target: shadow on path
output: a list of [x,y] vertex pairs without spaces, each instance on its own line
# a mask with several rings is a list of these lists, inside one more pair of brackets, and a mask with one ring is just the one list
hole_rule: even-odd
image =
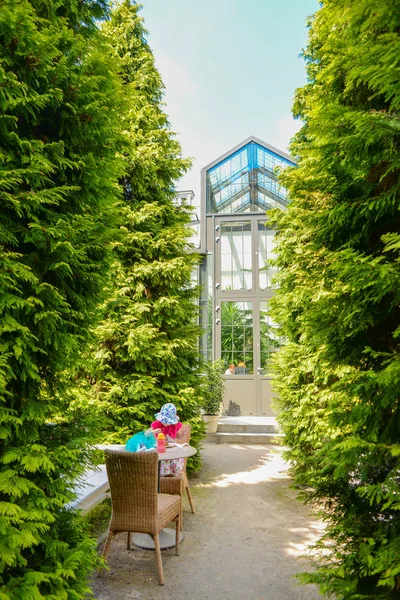
[[272,446],[228,444],[206,444],[202,450],[204,465],[200,473],[190,481],[197,514],[191,515],[185,503],[184,534],[180,556],[176,557],[173,550],[162,551],[166,585],[162,587],[158,586],[155,558],[152,552],[138,549],[126,551],[126,535],[119,535],[112,545],[109,556],[110,571],[93,580],[93,588],[97,600],[185,600],[316,600],[322,598],[313,586],[300,586],[293,577],[307,567],[299,557],[305,553],[307,545],[316,540],[321,530],[321,525],[312,515],[309,509],[296,500],[296,492],[288,487],[291,482],[280,450]]

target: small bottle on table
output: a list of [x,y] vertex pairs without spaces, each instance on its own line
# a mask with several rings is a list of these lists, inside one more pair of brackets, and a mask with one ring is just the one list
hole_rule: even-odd
[[164,434],[163,433],[159,433],[157,436],[157,451],[160,453],[166,452],[166,439]]

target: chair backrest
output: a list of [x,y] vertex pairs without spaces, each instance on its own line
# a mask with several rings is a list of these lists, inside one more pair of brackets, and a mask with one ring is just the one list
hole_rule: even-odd
[[191,425],[189,424],[183,424],[182,427],[179,432],[179,436],[178,443],[186,443],[190,444],[191,430]]
[[[189,424],[182,424],[182,427],[179,432],[179,439],[177,439],[177,442],[183,444],[181,443],[186,443],[190,445],[191,431],[191,425]],[[184,472],[186,472],[187,460],[185,457],[184,462]]]
[[144,532],[153,531],[157,520],[158,500],[158,451],[135,453],[124,451],[105,450],[105,459],[112,503],[112,524],[114,530]]

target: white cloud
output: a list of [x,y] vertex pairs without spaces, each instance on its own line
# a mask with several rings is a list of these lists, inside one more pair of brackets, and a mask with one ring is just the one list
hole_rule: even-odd
[[[199,142],[194,144],[192,127],[188,129],[188,115],[194,114],[193,119],[197,120],[203,115],[198,110],[196,103],[196,94],[198,91],[198,86],[184,66],[176,60],[164,54],[157,54],[155,62],[158,70],[162,78],[165,88],[165,94],[164,101],[166,105],[165,111],[168,116],[172,131],[176,133],[178,141],[182,144],[182,154],[185,158],[189,156],[198,158],[199,148]],[[194,189],[197,201],[199,198],[199,185],[200,175],[197,163],[177,184],[177,189],[181,190],[186,189]],[[193,110],[195,106],[198,111],[195,114]]]
[[280,118],[275,124],[275,128],[270,139],[266,140],[278,148],[284,151],[287,151],[290,140],[300,129],[302,126],[302,122],[299,120],[294,120],[292,116],[288,115]]
[[179,96],[196,93],[197,86],[190,76],[188,71],[179,63],[175,60],[165,55],[158,55],[156,59],[156,66],[160,73],[167,91],[166,96],[169,97]]

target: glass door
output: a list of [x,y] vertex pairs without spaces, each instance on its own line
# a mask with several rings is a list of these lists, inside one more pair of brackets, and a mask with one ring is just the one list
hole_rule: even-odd
[[272,392],[270,378],[267,373],[267,364],[272,352],[276,349],[275,338],[275,328],[267,313],[269,299],[274,294],[272,280],[273,272],[268,262],[273,255],[274,231],[267,228],[265,218],[235,215],[216,218],[214,223],[215,229],[214,259],[213,322],[214,357],[222,359],[226,384],[224,407],[228,414],[233,416],[248,415],[272,415],[271,404]]
[[232,416],[247,415],[256,415],[256,406],[254,364],[254,332],[253,303],[239,300],[222,300],[220,307],[221,317],[220,321],[218,345],[220,351],[219,354],[223,361],[225,370],[226,388],[224,407],[228,414]]
[[259,366],[257,372],[257,387],[259,414],[263,416],[275,416],[272,407],[272,402],[275,395],[272,388],[272,379],[270,373],[270,360],[274,352],[278,350],[280,346],[280,340],[277,327],[269,315],[268,310],[268,302],[264,301],[259,302],[258,318],[259,326],[258,330],[259,356]]

